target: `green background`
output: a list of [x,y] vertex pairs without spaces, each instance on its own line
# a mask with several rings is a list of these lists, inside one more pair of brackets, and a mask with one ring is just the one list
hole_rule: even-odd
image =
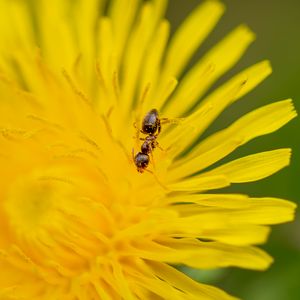
[[[246,24],[257,34],[257,39],[237,65],[216,84],[219,84],[245,67],[267,58],[272,62],[273,74],[263,83],[237,103],[225,111],[222,115],[209,130],[207,134],[226,126],[248,111],[271,102],[289,98],[293,99],[298,112],[300,112],[300,0],[253,0],[249,1],[241,0],[224,0],[227,9],[225,14],[216,28],[195,56],[194,61],[233,28],[242,22]],[[193,277],[201,281],[221,287],[230,293],[246,300],[300,300],[300,216],[297,210],[295,222],[286,224],[274,226],[268,244],[263,246],[275,259],[274,264],[265,272],[258,272],[233,268],[209,271],[184,270]],[[291,200],[299,204],[300,196],[299,174],[300,168],[300,127],[299,118],[292,121],[278,132],[254,140],[234,153],[230,158],[239,157],[243,155],[271,149],[290,147],[293,149],[293,153],[291,166],[268,178],[258,182],[241,185],[233,185],[231,191],[247,193],[253,196],[273,196]],[[198,0],[170,0],[167,16],[171,23],[173,31],[193,8],[202,2]]]

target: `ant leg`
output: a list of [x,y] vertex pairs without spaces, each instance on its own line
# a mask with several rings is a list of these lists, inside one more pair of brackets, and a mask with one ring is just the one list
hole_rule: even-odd
[[136,130],[136,132],[134,136],[132,137],[135,139],[136,147],[138,147],[140,138],[140,133],[142,133],[141,129],[140,131],[136,124],[136,122],[134,122],[133,125]]
[[139,140],[144,141],[147,139],[145,138],[141,138],[137,136],[139,136],[138,132],[135,136],[132,137],[134,138],[138,141]]
[[153,155],[153,149],[150,145],[151,150],[150,153],[151,157],[151,161],[153,165],[153,169],[155,170],[155,163]]
[[139,129],[136,124],[138,122],[134,122],[133,125],[137,132],[136,134],[138,137],[139,133],[143,133],[142,130]]
[[154,140],[153,143],[152,149],[154,150],[156,147],[160,149],[161,151],[165,151],[160,145],[157,140]]
[[179,124],[183,122],[185,118],[170,118],[172,119],[166,118],[162,118],[160,120],[162,125],[163,124]]
[[144,132],[138,128],[136,124],[138,122],[134,122],[133,125],[135,129],[136,129],[139,134],[139,132],[142,133]]
[[156,174],[152,171],[147,169],[143,170],[153,175],[157,183],[166,191],[170,192],[170,189],[160,181]]
[[132,155],[133,163],[135,161],[134,148],[132,148]]
[[161,124],[160,119],[157,125],[157,129],[158,131],[156,135],[155,134],[156,137],[160,134],[161,130]]
[[157,141],[156,146],[156,147],[160,149],[161,151],[165,151],[159,144]]
[[136,124],[136,121],[135,123],[134,121],[133,126],[136,130],[136,132],[134,137],[137,141],[139,138],[139,130]]

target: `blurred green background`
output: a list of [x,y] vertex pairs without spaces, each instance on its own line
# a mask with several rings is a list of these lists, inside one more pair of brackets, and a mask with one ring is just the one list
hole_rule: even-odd
[[[257,39],[239,63],[225,76],[217,84],[225,80],[245,67],[267,58],[271,61],[273,68],[273,75],[240,101],[225,111],[209,131],[211,132],[226,126],[248,111],[271,102],[289,98],[293,99],[298,112],[300,112],[300,0],[254,0],[250,1],[240,0],[222,0],[226,5],[227,9],[225,14],[216,28],[195,56],[195,60],[233,28],[240,23],[245,23],[257,34]],[[263,246],[276,260],[267,272],[258,272],[233,268],[229,269],[208,271],[185,270],[193,277],[201,281],[221,287],[230,293],[246,300],[300,300],[300,215],[298,209],[295,222],[277,226],[274,226],[268,244]],[[237,192],[241,192],[257,196],[274,196],[300,203],[300,186],[299,182],[300,166],[300,124],[299,119],[294,120],[277,132],[254,140],[234,153],[230,158],[239,157],[243,155],[271,149],[289,147],[293,149],[292,162],[291,166],[272,176],[259,182],[241,185],[234,185],[231,190]],[[173,31],[193,8],[202,2],[198,0],[170,0],[167,16],[171,23]]]

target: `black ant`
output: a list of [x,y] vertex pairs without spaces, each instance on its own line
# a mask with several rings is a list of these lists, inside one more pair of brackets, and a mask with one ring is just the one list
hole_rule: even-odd
[[142,122],[142,128],[140,132],[147,135],[145,138],[140,138],[140,140],[144,141],[141,147],[141,151],[134,156],[134,151],[133,154],[133,159],[139,173],[143,173],[146,169],[149,173],[152,171],[147,170],[148,164],[149,166],[150,159],[149,155],[153,156],[152,155],[153,150],[157,147],[162,149],[156,140],[161,131],[161,123],[178,123],[179,119],[175,119],[171,120],[167,118],[160,118],[157,109],[151,109],[145,116]]
[[143,173],[148,166],[150,159],[149,155],[152,155],[154,148],[159,147],[158,143],[156,139],[159,134],[161,130],[161,124],[157,109],[152,109],[147,113],[142,122],[142,128],[140,131],[145,134],[147,134],[146,138],[139,139],[144,141],[141,147],[141,151],[134,156],[134,152],[133,155],[134,162],[137,168],[138,172]]

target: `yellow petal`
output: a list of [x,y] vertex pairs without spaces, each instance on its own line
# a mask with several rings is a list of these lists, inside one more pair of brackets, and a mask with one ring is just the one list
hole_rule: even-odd
[[[159,278],[151,277],[153,278],[144,278],[138,277],[140,278],[136,278],[136,284],[144,288],[144,295],[146,294],[143,299],[164,299],[185,300],[192,300],[195,298],[192,298],[186,295],[185,292],[181,291],[178,289],[167,283]],[[150,290],[151,294],[149,292]]]
[[[199,238],[217,241],[233,245],[244,245],[261,244],[265,242],[270,232],[270,227],[253,224],[244,224],[240,219],[236,221],[235,219],[231,220],[228,218],[220,218],[223,220],[216,222],[217,214],[208,214],[207,216],[196,218],[187,218],[179,220],[173,220],[174,225],[166,226],[166,229],[171,227],[173,232],[172,237],[177,238],[187,237],[194,238]],[[208,222],[209,219],[214,221],[215,223],[211,226],[205,226],[197,225],[197,222]]]
[[91,282],[92,286],[93,286],[98,294],[99,295],[101,295],[102,299],[105,300],[110,300],[112,299],[111,296],[110,296],[102,285],[100,280],[97,278],[93,280],[92,278]]
[[175,286],[181,290],[186,291],[190,294],[199,297],[196,299],[211,300],[232,300],[237,299],[218,289],[214,287],[198,283],[185,275],[181,272],[170,266],[159,262],[149,262],[148,264],[153,270],[157,276],[167,282],[173,286]]
[[218,243],[216,244],[208,242],[207,246],[203,243],[201,247],[197,253],[193,256],[183,262],[185,264],[191,267],[196,268],[215,268],[215,266],[222,267],[237,266],[239,267],[257,270],[263,270],[269,267],[269,266],[273,261],[271,257],[263,251],[257,248],[253,247],[243,247],[231,246],[223,244],[223,245]]
[[157,243],[151,243],[149,246],[151,250],[141,249],[137,244],[137,249],[142,251],[141,252],[142,257],[155,261],[164,261],[169,263],[184,264],[194,268],[198,268],[203,269],[221,267],[235,266],[252,269],[262,270],[267,268],[273,260],[270,256],[263,251],[255,247],[230,245],[218,242],[203,242],[196,239],[189,238],[175,239],[168,238]]
[[77,31],[77,40],[79,48],[80,49],[77,54],[82,54],[83,76],[80,77],[86,86],[91,90],[95,82],[94,69],[94,58],[96,54],[96,33],[95,24],[98,17],[102,12],[104,1],[100,0],[91,0],[87,1],[83,0],[80,0],[74,3],[79,7],[74,8],[74,16],[79,22],[74,22],[76,33]]
[[154,20],[153,18],[154,23],[159,21],[162,17],[163,18],[166,12],[168,5],[168,0],[153,0],[154,10],[155,11],[154,16]]
[[[180,197],[180,196],[173,197],[179,201],[170,206],[178,213],[177,217],[170,218],[161,223],[158,219],[156,227],[159,230],[167,230],[167,232],[173,232],[172,236],[179,237],[185,236],[188,237],[202,237],[239,245],[254,243],[260,243],[264,241],[268,234],[269,230],[263,226],[252,226],[252,224],[275,224],[289,221],[293,219],[296,205],[294,203],[284,200],[272,198],[254,198],[232,197],[231,200],[229,194],[227,200],[225,196],[213,198],[203,199],[203,205],[199,204],[193,204],[193,198],[197,199],[199,195],[188,195]],[[230,202],[227,206],[217,202]],[[184,205],[184,201],[191,201]],[[211,206],[209,200],[213,202]],[[235,205],[234,200],[237,202]]]
[[[186,146],[193,138],[197,136],[198,131],[195,122],[188,118],[186,118],[171,128],[169,128],[170,130],[162,132],[160,138],[162,145],[169,145],[168,150],[169,157],[172,158],[182,151]],[[196,119],[200,120],[204,120],[209,117],[212,112],[213,106],[207,104],[197,111],[197,117]],[[199,121],[197,125],[199,127]]]
[[[136,24],[129,38],[127,50],[124,57],[123,62],[123,71],[122,75],[123,81],[121,85],[121,94],[120,96],[122,100],[120,103],[122,113],[124,114],[124,118],[130,118],[132,109],[132,105],[134,102],[134,97],[137,91],[136,88],[137,88],[136,83],[138,79],[139,74],[142,69],[143,65],[143,60],[145,57],[147,48],[150,40],[154,31],[156,32],[157,24],[153,22],[154,12],[153,2],[145,2],[143,6],[141,11],[141,15]],[[136,51],[137,48],[140,51]],[[122,134],[124,132],[121,130]]]
[[185,160],[184,162],[175,162],[170,165],[170,171],[169,180],[175,180],[186,177],[199,171],[209,166],[218,161],[232,152],[241,144],[241,140],[236,139],[232,138],[233,139],[228,139],[222,140],[221,144],[194,158],[189,160]]
[[166,62],[163,69],[166,75],[170,75],[176,77],[180,74],[190,58],[215,25],[221,16],[224,10],[224,6],[218,1],[206,1],[197,8],[192,13],[179,28],[172,39],[167,53]]
[[[233,245],[243,245],[260,244],[266,241],[267,238],[270,231],[268,227],[254,224],[249,224],[245,223],[236,215],[232,214],[228,214],[228,217],[223,217],[220,210],[214,213],[204,212],[198,216],[184,217],[176,219],[169,223],[164,223],[165,227],[160,229],[169,232],[173,232],[171,236],[175,238],[189,237],[194,238],[200,238],[213,240]],[[250,214],[248,210],[247,220],[249,220],[251,214],[255,219],[255,213]],[[225,209],[222,213],[225,215]],[[232,216],[232,219],[229,217]],[[207,223],[212,222],[214,223]]]
[[[111,19],[114,39],[115,45],[115,52],[116,60],[119,66],[124,53],[125,46],[128,40],[128,38],[134,19],[140,0],[118,0],[114,1],[111,1],[111,5],[109,6],[109,10],[108,15]],[[105,47],[105,45],[102,46]]]
[[174,151],[172,149],[172,157],[178,154],[183,150],[191,145],[196,138],[198,138],[211,123],[223,110],[235,101],[251,90],[271,73],[271,69],[269,64],[266,60],[257,64],[246,69],[234,77],[226,83],[217,89],[204,99],[198,109],[188,117],[178,126],[173,127],[173,130],[167,134],[162,136],[161,140],[172,147]]
[[259,180],[269,176],[275,173],[281,169],[289,165],[291,154],[291,149],[278,149],[275,150],[254,154],[238,159],[216,168],[214,170],[201,174],[199,177],[213,176],[222,175],[227,177],[231,183],[235,183],[248,182]]
[[[150,87],[151,91],[155,90],[157,83],[159,83],[160,68],[166,44],[167,43],[170,31],[170,24],[165,20],[160,23],[156,33],[150,42],[151,46],[147,51],[142,72],[140,87],[140,94],[147,84],[151,85]],[[143,103],[146,108],[146,112],[156,106],[155,102],[158,101],[152,94]],[[155,49],[155,51],[152,50]]]
[[296,207],[296,204],[292,202],[280,199],[274,198],[250,198],[245,201],[246,207],[235,210],[230,210],[227,212],[230,219],[234,219],[236,222],[258,224],[276,224],[290,221],[294,219],[294,215]]
[[[99,53],[97,58],[96,67],[97,76],[99,84],[99,88],[100,92],[99,99],[96,99],[96,103],[99,114],[103,114],[103,112],[106,112],[116,103],[117,99],[116,83],[114,80],[116,75],[117,69],[116,50],[115,37],[113,34],[112,21],[107,17],[103,17],[99,19],[99,27],[98,34],[96,38],[98,43],[97,44]],[[100,101],[105,98],[107,101]]]
[[[175,94],[170,100],[164,108],[164,113],[167,115],[171,113],[180,116],[191,108],[195,103],[213,83],[217,79],[228,70],[237,62],[254,39],[254,35],[246,26],[242,25],[238,27],[226,37],[201,59],[184,77]],[[186,44],[182,44],[183,48]]]
[[264,106],[249,113],[239,119],[227,128],[212,135],[194,148],[192,154],[194,156],[203,153],[220,144],[223,140],[234,139],[240,140],[243,144],[256,137],[271,133],[277,130],[297,116],[294,106],[291,99],[287,99]]
[[130,300],[137,300],[137,299],[133,294],[128,282],[120,265],[119,262],[112,261],[112,269],[113,275],[115,278],[115,282],[117,286],[116,286],[121,293],[123,298]]
[[104,78],[106,85],[111,86],[109,81],[112,77],[113,71],[115,71],[114,58],[113,59],[114,51],[114,38],[113,36],[111,20],[106,17],[102,17],[99,21],[99,35],[97,36],[99,53],[98,58],[101,69],[102,75]]
[[272,70],[269,61],[263,61],[244,70],[232,78],[224,84],[215,90],[202,101],[198,110],[191,115],[190,119],[195,121],[195,117],[197,117],[198,113],[202,106],[206,105],[210,105],[214,107],[213,113],[210,117],[209,122],[205,121],[205,126],[201,126],[201,131],[207,127],[213,119],[217,117],[226,107],[242,97],[243,96],[250,91],[260,83],[269,75],[270,75]]
[[221,159],[233,151],[238,147],[244,144],[255,137],[270,133],[278,129],[297,116],[297,114],[291,100],[285,100],[267,105],[247,114],[227,128],[212,135],[205,140],[194,147],[191,152],[183,159],[173,163],[171,166],[172,170],[171,174],[171,178],[177,178],[186,176],[202,170]]
[[[1,17],[1,35],[7,39],[5,43],[0,46],[5,53],[9,47],[13,47],[13,48],[22,46],[26,52],[32,50],[31,46],[35,39],[34,31],[31,25],[30,17],[27,12],[26,2],[1,1],[1,11],[5,12]],[[9,28],[9,32],[6,32],[5,28]],[[11,28],[8,27],[12,26]]]
[[173,191],[204,191],[209,190],[216,189],[228,186],[230,184],[227,179],[226,176],[209,176],[198,178],[194,178],[183,180],[177,183],[173,183],[169,185],[167,187]]
[[[64,14],[68,11],[68,6],[67,2],[57,0],[53,1],[51,6],[48,6],[48,2],[43,0],[39,2],[44,13],[42,14],[38,14],[38,18],[40,34],[40,41],[42,53],[49,65],[54,66],[58,72],[64,67],[68,67],[72,66],[79,54],[79,51],[77,47],[72,29],[66,21]],[[48,30],[50,26],[53,30]],[[57,41],[54,44],[53,41]]]
[[[243,246],[256,244],[261,244],[265,243],[268,237],[270,232],[270,228],[266,226],[242,224],[230,226],[226,228],[219,228],[213,229],[203,230],[201,234],[201,238],[217,241],[232,245],[238,245]],[[194,235],[189,236],[196,238],[198,237]],[[190,235],[186,235],[187,237]]]
[[152,96],[147,98],[149,99],[148,103],[147,103],[149,108],[152,107],[160,107],[161,103],[165,102],[170,96],[174,91],[178,84],[178,80],[174,77],[173,77],[169,76],[171,77],[166,78],[166,80],[160,84],[160,88],[159,91],[154,94],[150,95]]
[[203,206],[207,206],[227,208],[236,208],[243,207],[247,204],[246,200],[248,197],[247,195],[239,194],[188,194],[186,195],[179,194],[175,195],[169,195],[169,196],[164,203],[168,204],[181,203],[193,203],[198,204]]

